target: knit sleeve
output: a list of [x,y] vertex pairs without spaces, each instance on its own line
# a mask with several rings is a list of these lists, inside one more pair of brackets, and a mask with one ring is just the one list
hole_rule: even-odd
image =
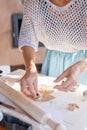
[[31,12],[32,14],[32,7],[33,9],[32,4],[32,0],[25,0],[24,3],[23,18],[21,27],[20,31],[19,40],[19,44],[18,42],[19,46],[19,50],[20,49],[24,46],[30,46],[35,49],[36,52],[38,49],[38,40],[35,34],[34,25],[33,27],[32,17]]

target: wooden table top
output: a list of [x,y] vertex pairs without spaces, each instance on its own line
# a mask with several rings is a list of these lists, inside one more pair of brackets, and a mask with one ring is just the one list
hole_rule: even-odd
[[[49,92],[49,96],[48,98],[46,94],[44,98],[44,99],[40,101],[36,101],[38,105],[39,105],[44,109],[52,114],[52,117],[58,120],[62,120],[62,115],[63,117],[63,121],[66,126],[67,126],[67,130],[86,130],[87,128],[87,101],[83,99],[83,95],[82,95],[84,90],[87,89],[87,86],[80,85],[80,87],[74,92],[65,92],[57,91],[53,91],[53,78],[51,77],[49,77],[41,75],[39,77],[39,87],[45,88],[47,93]],[[18,70],[14,72],[8,75],[9,76],[5,76],[1,79],[3,80],[7,79],[8,81],[8,83],[11,87],[17,89],[15,88],[19,87],[19,86],[17,81],[23,76],[24,72],[23,70]],[[75,104],[78,106],[75,106],[75,110],[68,110],[69,104]],[[0,129],[0,130],[4,130],[5,129]],[[45,90],[40,90],[43,91]],[[44,130],[46,130],[45,128]]]

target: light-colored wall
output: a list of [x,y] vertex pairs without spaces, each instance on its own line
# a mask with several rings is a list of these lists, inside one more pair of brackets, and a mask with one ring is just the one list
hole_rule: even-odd
[[[21,53],[18,49],[17,47],[16,49],[12,47],[12,29],[11,20],[11,16],[13,13],[22,12],[23,8],[23,7],[20,0],[0,0],[0,65],[19,65],[24,63],[24,61]],[[39,48],[39,51],[37,53],[37,59],[36,63],[42,63],[44,59],[45,53],[45,51],[46,49],[42,47],[43,48]]]

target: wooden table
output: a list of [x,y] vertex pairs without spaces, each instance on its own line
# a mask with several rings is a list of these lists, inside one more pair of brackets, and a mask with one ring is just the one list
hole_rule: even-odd
[[[67,129],[68,130],[87,130],[87,102],[84,98],[83,95],[83,91],[87,89],[87,86],[81,85],[77,88],[75,92],[64,92],[56,90],[53,89],[54,84],[55,85],[53,81],[54,79],[54,78],[42,75],[39,75],[39,86],[38,84],[42,97],[40,100],[34,101],[48,112],[50,112],[53,117],[57,120],[64,123],[66,125]],[[18,70],[0,78],[3,80],[12,87],[16,89],[17,89],[18,92],[20,90],[20,86],[18,82],[19,79],[24,75],[25,71],[23,70]],[[69,104],[75,104],[78,106],[73,110],[72,111],[68,109]],[[47,127],[49,126],[40,126],[43,127],[43,130],[49,130],[51,129]],[[42,130],[42,128],[38,128],[37,130]],[[36,130],[36,128],[33,128],[33,130]],[[44,93],[44,97],[43,95],[42,93]]]

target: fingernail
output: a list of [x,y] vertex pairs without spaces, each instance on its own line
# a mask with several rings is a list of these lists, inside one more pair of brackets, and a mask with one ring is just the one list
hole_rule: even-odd
[[40,98],[40,94],[38,93],[37,93],[35,98],[38,99],[36,98]]

